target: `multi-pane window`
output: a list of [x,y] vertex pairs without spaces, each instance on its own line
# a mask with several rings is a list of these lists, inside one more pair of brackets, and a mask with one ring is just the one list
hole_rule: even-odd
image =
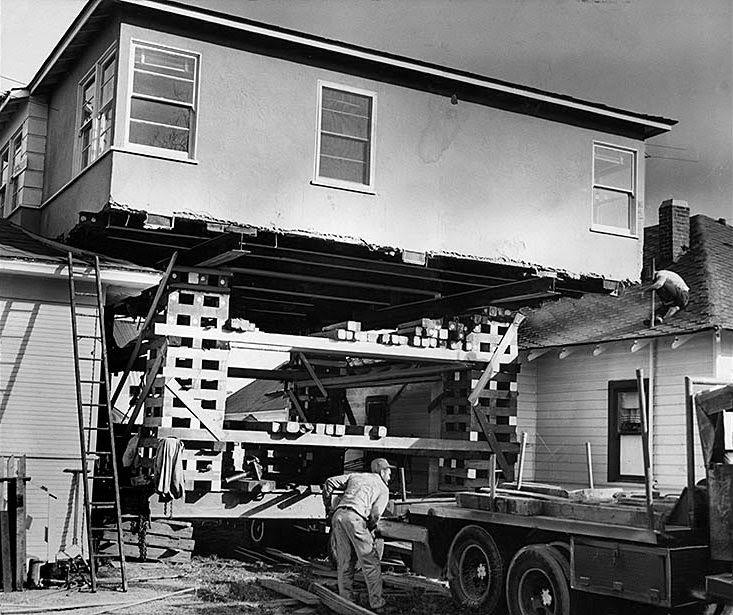
[[188,156],[193,154],[198,72],[198,56],[191,53],[170,50],[147,44],[133,43],[133,61],[128,142],[134,144],[183,153]]
[[635,235],[636,231],[636,154],[632,151],[600,144],[594,144],[593,155],[593,227],[603,230],[613,230]]
[[[639,482],[644,477],[641,417],[639,402],[638,386],[636,380],[611,381],[609,384],[608,481],[619,481]],[[645,390],[648,388],[648,381],[645,381]],[[648,398],[648,390],[644,392]]]
[[375,97],[372,93],[335,86],[321,84],[319,89],[320,93],[320,104],[316,169],[316,179],[328,181],[356,187],[371,187],[373,183],[372,159]]
[[78,141],[79,161],[80,168],[85,168],[111,147],[114,116],[114,97],[116,66],[116,59],[114,54],[107,53],[93,68],[79,84]]
[[12,162],[10,170],[9,203],[9,212],[11,212],[20,205],[21,177],[26,157],[25,139],[21,129],[12,140]]
[[10,174],[9,171],[9,148],[5,148],[0,154],[0,215],[7,215],[6,206],[8,194],[8,186]]

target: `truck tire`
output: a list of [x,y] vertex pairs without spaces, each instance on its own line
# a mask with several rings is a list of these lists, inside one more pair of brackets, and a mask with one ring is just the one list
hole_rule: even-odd
[[503,596],[504,561],[500,551],[490,534],[481,527],[470,525],[460,530],[453,541],[448,554],[447,573],[449,584],[453,597],[461,606],[474,609],[479,608],[487,615],[493,613]]
[[570,615],[570,597],[569,584],[562,566],[548,546],[536,544],[524,547],[515,554],[508,569],[506,583],[506,598],[509,615]]

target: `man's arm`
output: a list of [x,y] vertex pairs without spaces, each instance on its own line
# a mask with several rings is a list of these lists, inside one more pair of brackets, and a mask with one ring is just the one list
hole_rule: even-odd
[[665,281],[664,277],[658,274],[657,274],[651,284],[647,287],[646,291],[652,291],[657,290],[662,287]]
[[331,497],[334,491],[344,489],[349,479],[349,475],[345,474],[332,477],[326,480],[323,486],[322,497],[327,516],[330,515],[331,501]]
[[384,491],[380,492],[372,507],[367,523],[368,529],[373,530],[377,527],[378,521],[386,508],[389,500],[389,491],[385,489]]

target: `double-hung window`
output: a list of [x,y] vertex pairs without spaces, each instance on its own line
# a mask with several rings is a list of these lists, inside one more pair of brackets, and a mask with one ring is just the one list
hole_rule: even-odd
[[10,175],[9,160],[9,156],[10,152],[7,146],[0,154],[0,215],[7,216],[10,211],[6,211],[6,205],[8,201],[8,187]]
[[21,175],[25,167],[26,155],[25,140],[22,129],[15,135],[12,141],[12,162],[10,170],[9,201],[9,214],[21,204],[20,200],[21,196]]
[[187,158],[193,156],[198,82],[198,56],[192,53],[169,49],[146,43],[133,42],[132,49],[133,58],[128,135],[129,144],[153,149],[168,156]]
[[79,163],[80,169],[84,169],[111,147],[112,142],[114,115],[114,97],[116,66],[116,58],[113,52],[107,52],[95,65],[92,69],[79,84],[78,141]]
[[593,144],[593,200],[592,229],[629,235],[637,235],[636,188],[636,155],[634,151],[602,144]]
[[319,85],[319,126],[318,124],[315,182],[334,186],[366,191],[371,190],[373,186],[373,170],[375,93],[322,82]]

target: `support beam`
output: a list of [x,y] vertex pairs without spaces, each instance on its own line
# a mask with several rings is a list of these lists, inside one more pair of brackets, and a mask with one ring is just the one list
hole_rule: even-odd
[[559,359],[564,359],[568,357],[576,351],[578,349],[575,347],[564,347],[560,352],[558,355]]
[[634,340],[630,348],[630,352],[634,353],[648,346],[651,342],[651,338],[645,338],[647,339]]
[[527,355],[527,362],[531,362],[544,355],[549,352],[549,349],[537,349],[530,351]]
[[426,317],[443,317],[482,308],[501,302],[518,302],[523,300],[555,296],[555,278],[531,278],[524,280],[460,293],[440,298],[413,302],[359,314],[355,319],[361,321],[363,328],[386,326]]

